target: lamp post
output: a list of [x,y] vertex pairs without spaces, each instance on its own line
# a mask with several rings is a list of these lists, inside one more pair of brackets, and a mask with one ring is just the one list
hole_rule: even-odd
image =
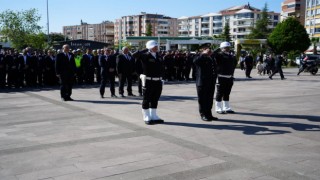
[[48,43],[49,44],[50,44],[50,40],[49,31],[49,11],[48,4],[48,0],[46,1],[47,9],[47,33],[48,41],[47,39]]

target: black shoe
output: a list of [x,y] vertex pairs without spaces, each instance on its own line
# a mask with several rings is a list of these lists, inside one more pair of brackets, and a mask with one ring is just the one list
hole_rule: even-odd
[[122,94],[120,94],[120,97],[124,98],[125,96]]
[[225,111],[216,111],[216,113],[221,114],[226,114]]
[[205,116],[203,116],[200,118],[204,121],[213,121],[211,119]]
[[269,76],[269,79],[273,80],[271,76]]
[[160,119],[156,119],[158,120],[150,120],[153,121],[154,124],[163,124],[164,122],[164,120]]
[[104,99],[104,96],[102,95],[99,96],[101,97],[99,98]]
[[137,95],[135,95],[131,93],[127,95],[130,96],[135,97]]
[[281,80],[284,80],[288,78],[286,78],[281,78]]
[[144,121],[146,125],[154,125],[154,122],[152,121]]
[[116,98],[118,97],[114,94],[112,94],[111,96],[112,98]]

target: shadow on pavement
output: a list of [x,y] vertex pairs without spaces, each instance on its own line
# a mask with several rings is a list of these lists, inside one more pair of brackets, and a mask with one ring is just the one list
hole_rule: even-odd
[[204,124],[188,123],[180,122],[165,122],[164,125],[181,126],[186,127],[201,128],[206,129],[225,130],[241,131],[244,133],[242,134],[251,135],[276,135],[280,134],[291,133],[290,131],[276,130],[272,130],[268,128],[264,127],[253,126],[241,125],[224,125]]
[[266,114],[252,113],[248,112],[250,113],[244,112],[237,112],[237,114],[242,115],[247,115],[263,117],[281,118],[286,118],[299,119],[303,119],[315,122],[320,122],[320,116],[301,115],[290,115],[274,114]]
[[137,102],[119,101],[115,101],[103,100],[99,101],[91,100],[74,100],[74,102],[81,102],[88,103],[103,104],[124,104],[122,105],[129,104],[142,104]]
[[173,96],[163,95],[161,96],[159,101],[176,101],[191,100],[195,100],[199,99],[195,96]]
[[320,131],[320,126],[316,125],[304,124],[300,123],[282,122],[271,122],[251,121],[237,120],[233,120],[219,119],[218,121],[222,122],[235,123],[243,124],[256,125],[266,127],[264,126],[279,127],[283,127],[292,128],[293,130],[300,131]]

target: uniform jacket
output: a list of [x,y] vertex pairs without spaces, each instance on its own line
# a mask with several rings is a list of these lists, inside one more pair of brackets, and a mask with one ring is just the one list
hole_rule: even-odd
[[56,70],[56,74],[61,76],[62,79],[67,78],[73,78],[76,71],[76,67],[74,57],[75,56],[71,53],[69,53],[69,57],[66,56],[65,53],[59,53],[57,56],[55,66]]
[[214,85],[216,81],[217,74],[216,73],[216,63],[214,59],[208,56],[202,55],[195,57],[194,61],[192,62],[195,64],[196,70],[196,84],[197,86]]

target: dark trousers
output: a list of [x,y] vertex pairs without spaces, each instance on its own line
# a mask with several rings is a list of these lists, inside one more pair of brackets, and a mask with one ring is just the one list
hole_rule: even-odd
[[197,93],[198,97],[199,111],[200,115],[203,116],[209,117],[212,116],[212,112],[211,112],[213,105],[213,100],[215,88],[215,84],[206,84],[208,85],[201,86],[197,86]]
[[247,66],[245,70],[246,77],[250,77],[251,72],[253,67],[251,66]]
[[190,80],[190,77],[191,67],[185,67],[184,72],[185,81],[186,80]]
[[95,70],[94,67],[90,67],[86,69],[84,75],[85,83],[89,84],[93,84],[94,80],[94,74]]
[[61,98],[67,99],[71,97],[72,94],[73,80],[74,82],[73,77],[61,77],[60,80],[61,85],[60,90]]
[[128,94],[132,94],[132,75],[126,74],[119,74],[119,94],[123,94],[124,92],[124,87],[126,80],[127,82],[127,90]]
[[142,108],[145,109],[153,108],[156,109],[158,105],[158,102],[162,92],[162,81],[158,81],[146,80],[145,86],[143,90],[143,97]]
[[270,76],[271,77],[277,73],[279,73],[281,77],[282,80],[284,77],[283,72],[281,67],[276,67],[273,72]]
[[101,73],[101,67],[96,67],[95,71],[96,77],[97,84],[98,83],[102,82],[101,81],[101,77],[102,79],[101,75],[100,71]]
[[37,72],[37,81],[39,85],[42,85],[43,83],[43,75],[44,77],[43,69],[39,69]]
[[110,83],[110,89],[111,95],[115,95],[115,75],[114,73],[110,73],[106,75],[101,75],[100,93],[100,95],[102,95],[103,96],[105,92],[105,87],[107,83],[108,80]]
[[4,69],[0,69],[0,87],[5,87],[6,81],[6,73]]
[[233,78],[228,78],[218,77],[217,92],[216,96],[216,100],[217,102],[221,102],[222,100],[225,101],[229,101],[229,98],[233,84]]

